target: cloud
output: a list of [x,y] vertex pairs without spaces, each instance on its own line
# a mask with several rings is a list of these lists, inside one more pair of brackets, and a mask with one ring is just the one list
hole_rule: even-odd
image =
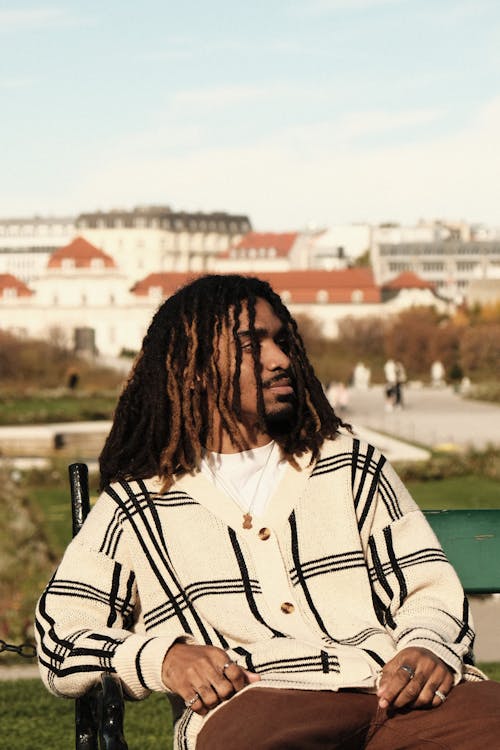
[[6,9],[0,10],[0,31],[7,31],[30,28],[82,25],[88,25],[91,20],[78,17],[73,15],[65,9],[57,7],[44,7],[46,8],[16,9]]
[[[231,106],[236,103],[267,100],[272,98],[279,94],[281,96],[287,93],[284,86],[277,84],[272,86],[266,85],[259,86],[255,85],[244,85],[224,86],[200,89],[196,89],[181,91],[174,95],[173,100],[175,105],[183,106],[188,105],[199,107],[203,111],[207,106],[212,107],[222,107]],[[297,95],[297,89],[290,88],[289,94]]]
[[22,88],[27,88],[33,86],[35,82],[35,80],[31,78],[19,77],[13,77],[11,78],[0,79],[0,90],[10,90]]
[[[500,173],[500,97],[486,104],[475,118],[451,135],[427,136],[425,141],[397,141],[397,145],[372,143],[361,150],[352,142],[337,138],[333,123],[296,128],[259,139],[244,147],[222,147],[196,146],[184,153],[158,151],[158,142],[148,151],[134,152],[130,150],[96,154],[94,163],[86,166],[86,171],[75,171],[73,188],[66,180],[63,194],[51,198],[63,210],[80,210],[150,202],[170,203],[174,208],[190,210],[222,210],[247,213],[257,229],[280,230],[300,228],[310,221],[326,225],[340,222],[367,221],[375,223],[387,220],[411,222],[421,217],[461,219],[499,225],[497,181]],[[434,113],[418,112],[397,115],[395,120],[405,124],[413,113],[412,123],[420,117],[431,118]],[[164,130],[163,139],[168,140],[169,132]]]
[[375,7],[401,5],[409,0],[307,0],[301,6],[301,11],[308,13],[319,13],[335,11],[353,11],[368,10]]

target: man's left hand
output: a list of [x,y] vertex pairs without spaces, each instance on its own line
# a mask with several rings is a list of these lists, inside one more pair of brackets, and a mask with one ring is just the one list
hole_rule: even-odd
[[450,668],[437,656],[425,648],[410,647],[401,651],[385,665],[377,692],[380,708],[387,708],[391,706],[395,708],[412,707],[412,708],[437,707],[443,703],[453,686],[454,680]]

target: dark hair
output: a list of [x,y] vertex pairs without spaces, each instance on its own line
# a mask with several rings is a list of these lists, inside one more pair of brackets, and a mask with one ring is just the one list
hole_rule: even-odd
[[[309,361],[295,322],[279,297],[266,282],[251,276],[227,275],[205,275],[186,285],[161,304],[152,320],[131,373],[117,404],[111,430],[100,456],[101,488],[114,480],[160,476],[168,486],[176,474],[181,475],[199,467],[205,439],[210,432],[213,412],[219,412],[223,427],[239,451],[248,448],[239,428],[240,404],[239,380],[242,354],[237,342],[235,367],[231,377],[228,367],[220,367],[214,351],[223,330],[232,330],[235,340],[243,303],[247,306],[250,332],[254,331],[255,303],[260,298],[267,301],[282,324],[291,363],[296,399],[293,422],[285,434],[276,438],[286,459],[294,462],[294,457],[309,449],[316,458],[324,438],[334,438],[343,422],[335,414]],[[260,421],[265,424],[258,346],[252,339],[252,352],[257,385],[257,409]]]

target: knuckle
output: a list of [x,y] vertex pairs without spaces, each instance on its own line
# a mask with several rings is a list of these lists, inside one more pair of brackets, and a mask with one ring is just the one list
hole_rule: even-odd
[[409,696],[414,699],[420,694],[421,690],[421,685],[413,679],[407,686],[406,691]]

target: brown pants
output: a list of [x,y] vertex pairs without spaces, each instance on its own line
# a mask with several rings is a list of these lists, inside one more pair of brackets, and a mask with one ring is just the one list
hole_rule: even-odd
[[500,749],[500,682],[485,681],[474,683],[463,683],[452,690],[444,704],[434,709],[388,712],[378,709],[376,696],[352,691],[335,692],[261,688],[253,688],[235,696],[209,718],[199,735],[195,750],[345,750],[486,750]]

